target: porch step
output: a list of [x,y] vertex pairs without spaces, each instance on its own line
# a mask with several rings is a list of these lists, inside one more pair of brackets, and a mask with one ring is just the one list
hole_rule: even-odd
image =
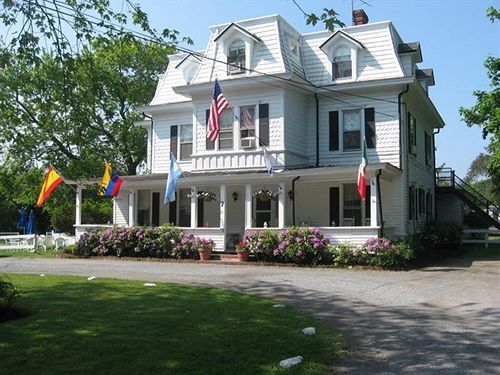
[[212,253],[210,260],[205,262],[224,263],[238,263],[238,257],[236,253]]

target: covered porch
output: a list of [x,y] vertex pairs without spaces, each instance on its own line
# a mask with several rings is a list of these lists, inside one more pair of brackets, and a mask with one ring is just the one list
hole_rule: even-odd
[[[235,246],[243,237],[245,231],[261,230],[265,228],[278,231],[293,225],[317,227],[334,243],[348,242],[356,244],[363,243],[366,239],[379,236],[382,227],[381,184],[397,184],[401,172],[390,164],[370,165],[367,172],[367,200],[361,201],[356,184],[357,166],[310,168],[288,170],[272,175],[259,172],[246,172],[186,173],[177,181],[176,200],[169,204],[163,204],[167,174],[124,176],[121,192],[113,201],[113,224],[124,226],[160,226],[167,223],[173,224],[198,237],[209,238],[215,241],[217,251],[235,251]],[[89,226],[79,222],[82,186],[79,186],[77,196],[77,219],[75,224],[77,235],[89,230]]]

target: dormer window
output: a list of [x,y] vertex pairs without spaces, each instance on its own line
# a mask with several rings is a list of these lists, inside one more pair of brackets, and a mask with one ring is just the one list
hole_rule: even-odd
[[228,55],[227,59],[228,67],[228,74],[233,74],[243,72],[245,68],[246,54],[245,50],[246,48],[245,44],[242,39],[237,39],[231,43],[228,49]]
[[188,68],[185,73],[184,76],[186,83],[190,84],[192,81],[198,68],[197,66],[193,66],[189,68]]
[[340,46],[342,47],[337,48],[334,53],[332,65],[332,73],[333,79],[346,78],[352,78],[352,66],[351,53],[351,49],[345,46]]

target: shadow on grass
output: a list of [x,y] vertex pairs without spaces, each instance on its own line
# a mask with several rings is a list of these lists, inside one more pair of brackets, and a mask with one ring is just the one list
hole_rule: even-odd
[[[332,363],[337,360],[342,352],[339,335],[322,326],[317,336],[304,336],[301,329],[319,323],[308,314],[293,310],[272,308],[273,301],[220,289],[161,284],[153,288],[145,288],[142,282],[97,279],[91,282],[77,278],[44,277],[36,279],[40,285],[26,288],[26,295],[38,312],[28,318],[0,325],[0,373],[39,373],[40,368],[46,373],[63,373],[71,369],[71,373],[163,373],[186,374],[263,374],[284,372],[276,365],[282,359],[301,354],[307,359],[303,365],[289,373],[328,373]],[[23,291],[23,281],[31,276],[15,276],[13,279]]]
[[340,373],[367,374],[435,373],[498,373],[500,366],[500,308],[481,308],[474,303],[464,303],[449,309],[439,309],[434,306],[422,304],[420,308],[394,307],[386,307],[382,309],[378,306],[359,301],[346,300],[340,297],[283,285],[273,285],[264,283],[254,284],[237,284],[230,289],[276,298],[282,301],[291,303],[328,321],[343,332],[352,355],[344,360],[337,369]]

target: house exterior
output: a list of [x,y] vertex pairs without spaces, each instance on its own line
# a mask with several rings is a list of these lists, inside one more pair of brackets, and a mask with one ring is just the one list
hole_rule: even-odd
[[[435,84],[432,69],[419,69],[422,55],[419,43],[405,43],[390,21],[370,23],[363,11],[357,10],[356,25],[337,30],[301,34],[278,14],[212,26],[208,45],[203,52],[173,54],[164,74],[160,77],[154,98],[144,109],[145,120],[138,124],[148,130],[147,174],[124,177],[121,192],[114,200],[113,225],[158,225],[172,223],[197,236],[214,239],[218,251],[231,250],[246,230],[262,228],[278,230],[294,224],[318,227],[334,242],[360,243],[373,236],[401,237],[419,230],[435,213],[434,136],[444,124],[429,96],[429,87]],[[216,77],[231,107],[220,117],[221,131],[215,143],[206,139],[207,121]],[[163,203],[171,153],[175,156],[184,174],[177,183],[177,199],[168,205]],[[362,202],[356,188],[358,168],[361,158],[361,145],[365,138],[367,149],[367,198]],[[78,189],[76,235],[89,229],[80,220],[81,187]]]

